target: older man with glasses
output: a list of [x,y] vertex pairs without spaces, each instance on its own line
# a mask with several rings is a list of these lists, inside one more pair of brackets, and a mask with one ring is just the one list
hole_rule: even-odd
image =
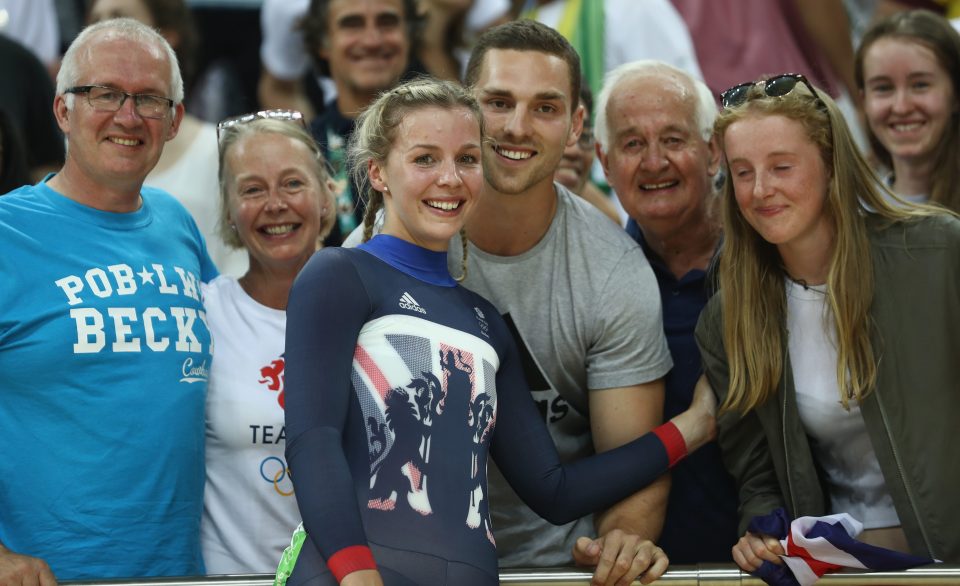
[[6,480],[0,493],[0,583],[54,584],[54,576],[64,579],[203,574],[199,542],[203,480],[204,404],[212,344],[198,286],[216,275],[199,231],[186,210],[167,193],[142,185],[160,157],[165,142],[174,137],[183,115],[183,86],[174,52],[159,34],[132,19],[116,19],[85,28],[64,55],[53,110],[67,141],[67,159],[59,173],[0,198],[0,315],[0,439],[0,473]]

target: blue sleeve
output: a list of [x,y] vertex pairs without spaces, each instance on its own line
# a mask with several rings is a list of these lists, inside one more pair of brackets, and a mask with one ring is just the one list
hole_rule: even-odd
[[652,431],[623,446],[566,464],[561,463],[555,445],[526,385],[515,344],[509,338],[506,342],[509,349],[497,373],[498,405],[497,420],[491,447],[491,454],[504,476],[520,498],[536,513],[551,523],[563,524],[608,507],[642,489],[669,469],[668,452],[660,440]]
[[370,301],[354,266],[340,249],[328,249],[314,255],[294,283],[288,301],[285,355],[285,417],[287,438],[286,456],[304,526],[326,560],[346,547],[367,545],[349,461],[344,442],[353,393],[350,378],[352,361],[358,335],[370,312]]
[[205,240],[202,235],[199,235],[201,245],[200,256],[201,278],[201,282],[209,283],[219,275],[219,272],[217,268],[209,255]]

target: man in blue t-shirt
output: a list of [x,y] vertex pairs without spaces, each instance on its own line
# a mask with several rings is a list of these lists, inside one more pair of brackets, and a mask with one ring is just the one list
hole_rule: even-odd
[[0,196],[0,407],[0,474],[4,479],[0,499],[0,583],[54,584],[53,580],[202,574],[199,539],[203,481],[204,404],[211,345],[198,285],[216,275],[193,219],[170,195],[142,184],[159,159],[165,142],[174,138],[183,115],[183,86],[174,52],[158,33],[130,19],[118,19],[87,27],[69,47],[59,71],[53,109],[68,146],[64,168],[37,184]]
[[[658,61],[637,61],[620,66],[609,74],[597,101],[596,137],[600,146],[599,156],[608,180],[631,219],[626,230],[644,248],[660,287],[664,328],[674,365],[666,377],[665,420],[689,408],[695,385],[703,372],[700,355],[693,335],[697,321],[713,290],[708,270],[717,252],[721,235],[713,180],[719,169],[720,151],[711,134],[717,113],[715,100],[706,85],[682,71]],[[662,532],[658,543],[674,563],[729,562],[731,549],[738,539],[737,497],[734,482],[722,464],[718,446],[714,441],[672,469],[672,485]]]

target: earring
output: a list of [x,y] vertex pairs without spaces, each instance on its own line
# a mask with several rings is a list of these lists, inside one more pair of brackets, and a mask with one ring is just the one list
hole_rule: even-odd
[[384,193],[389,192],[389,187],[385,185],[383,189]]
[[230,227],[233,231],[237,231],[237,227],[235,223],[231,223],[230,226]]

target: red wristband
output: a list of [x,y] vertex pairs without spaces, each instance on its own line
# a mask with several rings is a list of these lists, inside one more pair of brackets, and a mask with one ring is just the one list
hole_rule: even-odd
[[340,550],[331,556],[327,561],[328,567],[336,579],[338,583],[342,581],[345,576],[355,571],[371,569],[376,569],[377,567],[371,551],[368,546],[354,545]]
[[666,449],[669,462],[669,467],[672,467],[687,455],[687,447],[684,438],[676,426],[672,421],[668,421],[653,430]]

